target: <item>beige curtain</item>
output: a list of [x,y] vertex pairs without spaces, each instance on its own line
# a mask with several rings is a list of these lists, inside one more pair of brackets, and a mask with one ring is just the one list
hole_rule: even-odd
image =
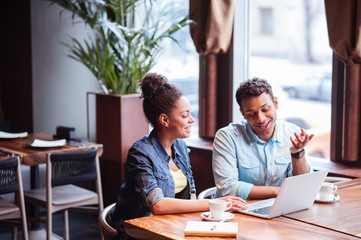
[[342,160],[349,161],[359,161],[360,157],[359,148],[360,150],[360,124],[361,126],[360,115],[361,75],[361,27],[361,1],[357,0],[325,0],[325,6],[330,46],[337,57],[345,63],[345,75],[344,79],[337,79],[343,82],[344,89],[343,94],[343,105],[342,110],[343,114],[342,135]]
[[330,45],[334,52],[341,60],[347,64],[350,63],[361,63],[361,1],[357,0],[325,0],[325,5],[329,37]]
[[204,55],[211,53],[219,53],[221,54],[227,52],[231,42],[233,26],[234,6],[234,0],[190,0],[190,18],[195,21],[196,24],[191,24],[190,29],[191,35],[197,51],[199,54]]
[[234,8],[234,0],[190,0],[190,17],[195,23],[190,26],[191,35],[197,51],[200,55],[199,96],[199,136],[203,138],[213,138],[217,130],[218,122],[218,95],[217,86],[219,81],[218,76],[219,70],[218,55],[226,53],[229,49],[232,39]]

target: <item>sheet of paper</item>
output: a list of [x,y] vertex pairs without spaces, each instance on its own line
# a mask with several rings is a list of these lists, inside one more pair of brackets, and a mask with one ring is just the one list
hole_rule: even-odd
[[28,134],[28,132],[15,133],[11,133],[2,131],[0,131],[0,138],[19,138],[26,137]]
[[66,139],[54,140],[50,141],[44,140],[35,139],[31,144],[32,147],[55,147],[64,146],[66,143]]
[[[197,221],[188,221],[185,228],[184,232],[185,236],[214,236],[233,237],[237,237],[238,229],[238,222],[225,222],[219,223],[219,222]],[[215,224],[217,226],[214,228]],[[210,229],[215,228],[212,230]]]

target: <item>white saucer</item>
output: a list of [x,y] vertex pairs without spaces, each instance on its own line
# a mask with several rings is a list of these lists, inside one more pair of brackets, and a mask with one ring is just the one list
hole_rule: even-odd
[[212,217],[209,211],[207,212],[205,212],[201,213],[201,216],[204,220],[209,221],[220,221],[224,219],[226,220],[224,221],[227,221],[231,220],[234,216],[233,214],[229,212],[225,212],[223,218],[216,218],[218,219],[212,218]]
[[315,202],[322,203],[333,203],[337,202],[340,198],[340,196],[336,194],[330,194],[330,197],[327,199],[320,199],[318,194],[315,200]]

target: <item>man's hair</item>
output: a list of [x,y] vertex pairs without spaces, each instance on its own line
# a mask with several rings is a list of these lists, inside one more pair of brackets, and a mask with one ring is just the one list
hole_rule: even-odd
[[253,78],[241,83],[239,87],[236,92],[236,98],[237,102],[239,105],[241,110],[243,110],[242,105],[241,103],[243,99],[260,96],[261,94],[265,93],[269,94],[273,102],[273,95],[271,86],[266,80],[256,77],[255,77]]

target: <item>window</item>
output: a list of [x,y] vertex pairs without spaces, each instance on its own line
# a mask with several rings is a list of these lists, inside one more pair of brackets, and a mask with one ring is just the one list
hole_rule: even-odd
[[[189,27],[185,27],[172,35],[177,41],[176,43],[170,39],[166,39],[163,44],[164,50],[156,65],[152,70],[154,72],[160,73],[168,78],[169,82],[175,85],[182,90],[183,94],[187,97],[190,102],[192,110],[192,115],[195,119],[195,122],[192,127],[192,135],[198,135],[198,92],[199,80],[198,82],[199,74],[199,57],[190,35]],[[189,4],[189,0],[176,0],[178,1],[165,0],[163,4],[170,4],[176,7],[182,6],[184,10],[188,14]]]
[[262,6],[259,10],[260,18],[260,34],[263,35],[272,35],[273,33],[273,12],[271,8],[262,8]]
[[[332,51],[329,46],[324,5],[323,0],[311,1],[298,0],[288,1],[275,1],[253,0],[247,1],[240,7],[236,7],[234,48],[235,52],[234,68],[239,65],[244,66],[244,73],[234,76],[234,80],[249,78],[256,76],[268,80],[272,86],[274,94],[279,100],[278,119],[293,122],[311,133],[315,133],[315,137],[308,145],[308,154],[324,158],[330,158],[331,99]],[[246,30],[240,31],[238,28]],[[237,89],[238,85],[233,87]]]

